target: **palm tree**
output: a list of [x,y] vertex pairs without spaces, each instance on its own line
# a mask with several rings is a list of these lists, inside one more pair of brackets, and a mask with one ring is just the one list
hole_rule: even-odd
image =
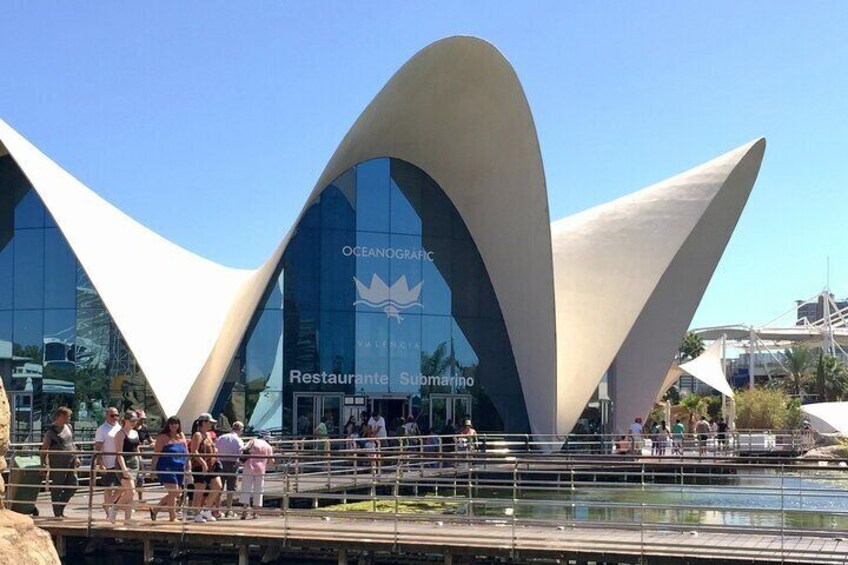
[[704,342],[702,338],[689,330],[685,335],[679,348],[680,357],[680,361],[683,362],[694,359],[701,355],[705,349]]
[[786,349],[783,354],[783,358],[784,364],[789,373],[790,380],[786,381],[787,387],[790,393],[800,397],[804,396],[804,384],[809,370],[812,366],[815,360],[811,351],[805,347],[801,346],[795,346],[790,349]]
[[835,357],[822,354],[819,357],[815,373],[815,379],[816,391],[819,396],[820,401],[842,400],[844,398],[848,397],[848,368]]

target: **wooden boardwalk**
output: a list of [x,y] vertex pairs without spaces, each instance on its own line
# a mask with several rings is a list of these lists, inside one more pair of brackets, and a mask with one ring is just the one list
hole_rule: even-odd
[[[79,493],[72,502],[62,520],[52,518],[49,501],[42,495],[38,504],[41,516],[35,523],[54,534],[61,552],[69,538],[109,538],[139,542],[146,558],[152,558],[155,551],[169,551],[175,547],[187,549],[215,546],[217,551],[231,552],[240,563],[259,562],[258,556],[250,560],[251,550],[282,551],[287,555],[322,555],[340,563],[356,562],[358,556],[367,551],[374,562],[390,563],[401,556],[407,561],[438,559],[445,563],[467,562],[482,558],[499,559],[519,563],[553,559],[615,563],[637,563],[643,558],[652,563],[803,563],[848,564],[848,541],[822,535],[786,536],[742,530],[701,528],[697,531],[627,528],[573,527],[524,523],[507,518],[493,519],[473,519],[400,514],[396,521],[393,513],[342,513],[323,510],[268,510],[256,520],[241,520],[234,517],[208,523],[152,521],[145,511],[136,513],[137,524],[128,527],[106,521],[98,497],[93,500],[94,517],[89,525],[87,493]],[[146,500],[154,499],[161,489],[147,489]]]

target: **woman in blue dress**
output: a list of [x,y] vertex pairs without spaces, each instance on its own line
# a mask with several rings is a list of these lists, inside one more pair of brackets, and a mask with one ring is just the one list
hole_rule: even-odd
[[187,466],[187,442],[181,428],[181,423],[178,417],[173,416],[168,418],[158,435],[155,444],[152,465],[157,472],[159,480],[165,488],[167,493],[158,504],[150,508],[151,519],[155,521],[160,509],[168,509],[170,521],[176,521],[176,502],[179,496]]

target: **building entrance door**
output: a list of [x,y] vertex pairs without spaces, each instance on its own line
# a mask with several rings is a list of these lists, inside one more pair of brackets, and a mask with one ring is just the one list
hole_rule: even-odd
[[335,393],[294,393],[294,411],[295,431],[297,436],[302,437],[312,438],[314,430],[324,418],[330,437],[338,437],[343,423],[341,423],[343,400],[343,395]]
[[459,429],[466,418],[471,418],[471,395],[430,394],[430,417],[431,429],[430,433],[443,433],[446,428],[449,421],[455,431]]
[[378,396],[372,396],[370,399],[370,410],[372,415],[376,409],[386,422],[387,433],[392,433],[397,427],[398,419],[403,419],[405,422],[406,416],[410,414],[410,397],[405,395],[401,396],[382,395]]

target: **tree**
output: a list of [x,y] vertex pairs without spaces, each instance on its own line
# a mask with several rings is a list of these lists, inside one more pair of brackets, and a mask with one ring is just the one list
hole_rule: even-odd
[[807,374],[814,362],[814,357],[812,352],[804,346],[795,346],[790,349],[786,349],[783,353],[783,358],[784,364],[789,373],[789,380],[785,381],[790,393],[800,397],[804,395],[804,385],[807,378]]
[[778,430],[785,429],[791,425],[796,425],[800,419],[792,411],[798,406],[796,401],[791,398],[783,389],[772,389],[764,387],[754,387],[756,388],[737,391],[734,397],[736,405],[736,429],[759,429]]
[[848,397],[848,368],[835,357],[821,353],[816,366],[815,377],[815,384],[816,392],[819,396],[819,400],[824,402],[844,399]]
[[694,359],[699,356],[704,352],[705,348],[703,339],[689,330],[684,337],[679,348],[680,357],[680,361],[683,362]]

